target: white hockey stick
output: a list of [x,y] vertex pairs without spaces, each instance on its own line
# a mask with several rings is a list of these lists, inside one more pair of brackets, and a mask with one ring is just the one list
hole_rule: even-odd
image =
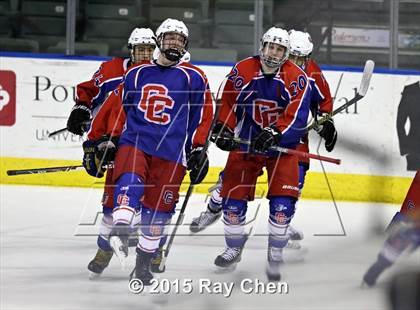
[[313,129],[322,124],[326,121],[330,119],[337,114],[341,112],[350,106],[356,103],[366,95],[370,82],[373,72],[375,64],[373,60],[367,60],[364,67],[363,74],[360,85],[355,96],[349,101],[338,108],[334,110],[334,111],[315,121],[308,127],[308,131],[309,130]]

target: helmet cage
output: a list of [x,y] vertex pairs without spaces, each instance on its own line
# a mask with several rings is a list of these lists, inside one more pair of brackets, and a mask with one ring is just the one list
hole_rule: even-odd
[[130,51],[130,58],[132,63],[138,63],[142,61],[148,61],[153,59],[153,52],[154,50],[156,45],[150,44],[137,44],[133,45],[130,45],[129,49]]
[[[289,35],[287,31],[277,27],[271,27],[262,37],[260,43],[260,57],[265,65],[271,68],[277,68],[281,66],[288,58],[289,54]],[[285,50],[282,57],[278,58],[270,56],[266,54],[271,44],[276,44],[285,47]]]
[[[288,57],[288,47],[282,44],[277,43],[273,42],[263,42],[262,40],[260,50],[260,56],[266,66],[270,68],[277,68],[281,66],[287,59]],[[271,44],[276,44],[281,46],[285,48],[283,55],[279,58],[267,55],[265,51],[266,50],[268,50]]]
[[[188,38],[182,33],[175,31],[169,31],[160,34],[157,39],[157,45],[162,54],[169,60],[172,61],[178,61],[184,56],[187,51],[188,47]],[[184,39],[183,45],[184,46],[179,48],[171,46],[167,47],[164,45],[165,37],[170,34],[176,34],[180,36]]]

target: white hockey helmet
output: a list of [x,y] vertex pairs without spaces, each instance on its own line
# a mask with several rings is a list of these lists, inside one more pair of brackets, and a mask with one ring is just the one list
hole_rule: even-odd
[[130,36],[128,40],[128,48],[130,49],[135,45],[141,44],[145,44],[156,45],[156,38],[154,32],[149,28],[135,28],[130,35]]
[[289,31],[290,43],[290,54],[299,57],[309,57],[312,52],[313,48],[313,45],[311,37],[308,32],[297,31],[293,29]]
[[[188,29],[184,23],[184,22],[174,19],[169,18],[162,22],[162,24],[158,28],[156,32],[157,38],[157,43],[160,50],[165,56],[168,59],[172,61],[179,61],[187,51],[188,42],[188,38],[189,34]],[[165,35],[169,33],[176,33],[180,35],[184,38],[184,45],[182,48],[178,49],[174,47],[164,47],[163,42]]]
[[[281,28],[277,27],[272,27],[266,31],[262,37],[260,47],[260,56],[262,60],[268,67],[275,68],[280,67],[288,58],[290,43],[289,39],[289,35],[287,31]],[[276,44],[284,47],[285,51],[282,57],[278,58],[266,55],[264,50],[266,46],[271,43]]]

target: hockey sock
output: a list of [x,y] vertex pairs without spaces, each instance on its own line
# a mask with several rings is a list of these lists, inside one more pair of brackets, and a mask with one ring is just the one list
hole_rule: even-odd
[[305,179],[306,173],[308,169],[308,167],[307,166],[303,164],[299,164],[299,183],[298,188],[299,186],[299,191],[301,192],[304,186]]
[[123,223],[129,225],[133,225],[136,213],[136,209],[138,210],[139,206],[139,202],[144,193],[144,184],[139,176],[133,173],[123,173],[116,182],[116,186],[114,194],[113,224]]
[[279,196],[270,197],[270,214],[268,222],[268,226],[269,238],[268,243],[269,247],[279,248],[283,248],[286,246],[289,237],[287,233],[287,229],[292,218],[294,214],[295,209],[295,205],[296,199],[291,197]]
[[222,211],[223,205],[222,206],[223,199],[220,195],[223,179],[223,170],[219,175],[219,177],[217,185],[213,191],[212,192],[211,197],[208,204],[208,210],[213,213],[217,213],[221,211]]
[[243,247],[246,241],[246,237],[244,233],[244,227],[246,216],[247,206],[247,202],[243,200],[228,199],[224,199],[223,204],[223,216],[225,239],[226,243],[228,247]]
[[141,213],[141,222],[140,229],[141,233],[138,240],[137,250],[149,253],[155,253],[158,248],[159,248],[160,242],[164,234],[165,225],[169,222],[172,215],[171,213],[162,212],[150,209],[143,206]]
[[99,230],[99,234],[97,239],[97,243],[98,247],[104,251],[108,252],[112,252],[113,251],[108,241],[109,235],[112,229],[112,225],[113,219],[111,214],[104,214],[100,224]]

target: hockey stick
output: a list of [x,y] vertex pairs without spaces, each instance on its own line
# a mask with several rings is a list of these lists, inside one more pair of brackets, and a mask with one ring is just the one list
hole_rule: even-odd
[[372,60],[367,60],[364,67],[363,74],[360,85],[356,94],[353,98],[332,112],[326,115],[318,120],[313,122],[307,129],[310,130],[316,128],[321,125],[328,120],[332,118],[332,117],[348,108],[350,106],[356,103],[366,95],[370,82],[373,72],[375,64]]
[[60,129],[48,134],[48,138],[50,138],[59,134],[63,132],[67,131],[67,127]]
[[[174,228],[170,236],[169,240],[167,244],[166,249],[164,249],[161,262],[158,269],[162,272],[164,270],[167,258],[169,254],[174,239],[179,226],[180,226],[183,221],[184,217],[184,213],[189,199],[192,193],[194,188],[194,184],[190,183],[185,197],[178,217]],[[214,100],[216,101],[216,109],[210,128],[206,141],[206,144],[204,145],[202,153],[203,155],[199,161],[199,166],[203,168],[204,160],[205,160],[204,155],[208,148],[210,144],[210,139],[213,129],[218,118],[219,110],[220,110],[218,100]]]
[[82,166],[84,165],[77,165],[75,166],[69,166],[53,167],[39,168],[31,169],[11,170],[7,170],[7,175],[12,176],[20,175],[33,174],[49,173],[56,172],[66,172],[74,170],[78,170],[84,167]]
[[[278,146],[274,146],[269,149],[275,151],[276,151],[287,154],[294,155],[295,155],[301,158],[310,158],[332,163],[339,165],[340,165],[342,160],[329,157],[319,155],[306,152],[299,151],[292,149],[282,147]],[[251,141],[243,140],[238,138],[234,138],[233,140],[238,143],[247,145],[251,145]]]
[[[50,138],[64,132],[68,130],[66,126],[65,128],[60,129],[48,134],[48,138]],[[83,130],[86,131],[86,130],[90,124],[92,120],[88,120],[90,121],[86,121],[82,123]]]
[[[12,176],[20,175],[33,174],[51,173],[56,172],[67,172],[75,170],[81,170],[82,167],[83,169],[83,165],[76,165],[74,166],[67,166],[53,167],[37,168],[31,169],[11,170],[7,170],[7,175]],[[112,162],[110,163],[102,166],[102,169],[106,169],[113,168],[113,164]]]

